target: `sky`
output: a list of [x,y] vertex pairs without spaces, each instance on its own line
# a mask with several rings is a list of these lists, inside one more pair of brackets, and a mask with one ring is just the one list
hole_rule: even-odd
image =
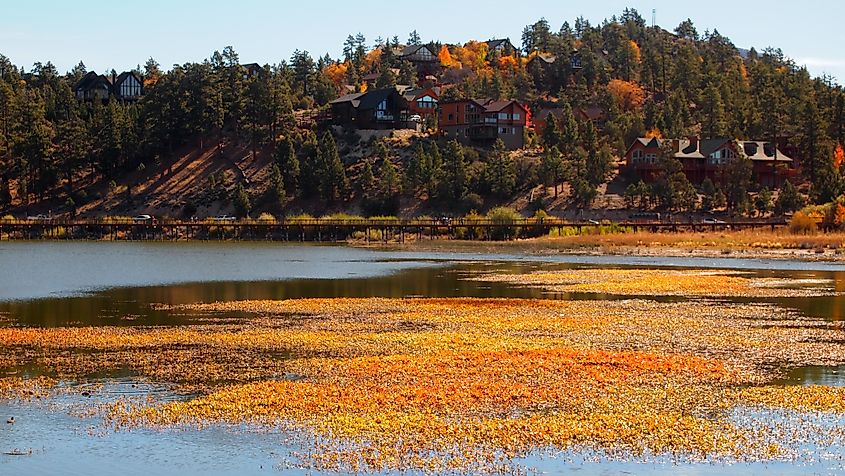
[[813,75],[830,74],[840,83],[845,83],[845,51],[842,40],[842,19],[845,14],[845,2],[834,0],[805,0],[798,2],[748,0],[683,2],[677,0],[579,1],[565,0],[497,1],[425,0],[421,1],[321,0],[300,1],[276,0],[147,0],[140,2],[42,0],[0,1],[0,53],[10,58],[13,63],[29,70],[34,63],[52,61],[62,73],[82,60],[90,71],[130,70],[152,57],[168,70],[171,65],[199,61],[230,44],[238,52],[242,63],[276,64],[297,49],[309,51],[315,57],[328,53],[333,57],[340,56],[344,39],[351,33],[363,32],[371,45],[376,38],[398,36],[404,42],[413,29],[424,39],[453,43],[508,37],[518,46],[523,28],[544,16],[555,30],[581,15],[596,24],[628,7],[637,9],[650,25],[654,8],[658,25],[670,30],[689,17],[700,32],[716,29],[742,48],[776,46],[800,65],[806,65]]

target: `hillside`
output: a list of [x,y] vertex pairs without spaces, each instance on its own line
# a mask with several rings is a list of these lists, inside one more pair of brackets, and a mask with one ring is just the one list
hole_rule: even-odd
[[[17,215],[40,213],[92,216],[143,213],[167,216],[354,213],[359,214],[460,214],[506,204],[528,214],[540,209],[559,214],[598,209],[594,217],[625,207],[676,212],[711,211],[750,215],[789,212],[809,203],[828,204],[845,192],[845,91],[828,77],[815,78],[776,48],[741,50],[717,31],[699,33],[690,19],[671,30],[647,25],[637,11],[628,9],[596,26],[582,18],[555,27],[545,18],[525,28],[519,45],[503,38],[454,44],[424,42],[415,31],[404,44],[396,37],[369,45],[362,34],[348,37],[341,58],[313,57],[303,50],[277,65],[243,64],[232,46],[213,53],[209,59],[164,70],[151,58],[140,70],[107,76],[88,71],[83,64],[62,75],[48,62],[24,71],[0,54],[0,213]],[[666,148],[682,139],[699,144],[700,140],[768,142],[793,160],[771,185],[761,184],[743,150],[725,151],[731,158],[698,156],[702,163],[714,160],[719,169],[700,181]],[[483,121],[521,122],[504,138],[511,153],[496,148],[494,140],[476,144],[438,121],[437,109],[461,101],[478,106],[516,104],[524,114],[489,110]],[[396,117],[394,111],[421,118],[418,137],[397,120],[387,126],[396,130],[377,140],[360,125],[386,127],[354,109],[364,93],[399,99],[414,91],[430,91],[426,110],[382,111],[381,118]],[[649,158],[657,167],[647,176],[619,166],[628,148],[639,138],[658,138],[664,146]],[[125,97],[114,81],[134,81],[133,95]],[[341,96],[352,109],[336,108],[331,102]]]

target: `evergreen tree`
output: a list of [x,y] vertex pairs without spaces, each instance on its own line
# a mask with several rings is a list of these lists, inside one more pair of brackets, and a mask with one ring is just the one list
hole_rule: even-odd
[[337,200],[344,197],[349,188],[349,182],[345,172],[345,168],[340,159],[335,140],[333,136],[330,132],[326,132],[321,139],[319,145],[317,152],[317,159],[320,169],[320,191],[323,198],[332,201]]
[[491,193],[498,197],[507,198],[511,196],[515,190],[517,179],[517,175],[516,164],[511,155],[505,148],[504,144],[501,140],[497,140],[485,166],[484,173],[484,179]]
[[278,142],[275,154],[275,164],[283,171],[284,185],[285,189],[293,193],[299,188],[300,164],[292,140],[288,137],[286,137]]
[[270,186],[268,190],[272,202],[284,207],[287,198],[284,186],[284,179],[278,164],[274,163],[271,168],[270,179]]
[[239,183],[235,191],[233,202],[236,214],[240,217],[247,217],[252,207],[249,196],[243,185]]
[[459,201],[464,199],[468,190],[468,175],[463,146],[455,140],[451,140],[447,144],[443,158],[443,167],[442,172],[443,178],[440,182],[443,191],[442,198],[450,200]]
[[797,189],[790,181],[786,181],[781,188],[777,199],[775,203],[774,210],[775,214],[780,215],[791,213],[800,209],[804,206],[804,202],[799,194]]
[[558,198],[559,194],[559,186],[563,179],[565,171],[564,164],[560,150],[555,146],[547,149],[543,156],[541,166],[542,174],[545,179],[546,185],[552,185],[554,188],[555,198]]

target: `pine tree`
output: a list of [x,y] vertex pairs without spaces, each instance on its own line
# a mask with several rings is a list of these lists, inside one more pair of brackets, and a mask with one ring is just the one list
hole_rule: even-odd
[[289,137],[285,137],[277,145],[275,156],[275,162],[283,172],[284,182],[285,189],[293,193],[299,188],[300,164],[292,141]]
[[271,168],[271,171],[269,179],[270,183],[270,187],[268,190],[271,200],[275,203],[283,207],[287,199],[284,184],[284,179],[278,164],[274,163]]
[[463,147],[455,140],[451,140],[447,144],[443,159],[443,178],[440,182],[443,192],[443,198],[456,201],[460,201],[464,199],[468,190],[468,176]]
[[491,193],[499,197],[504,198],[510,197],[513,193],[516,186],[517,178],[516,164],[511,155],[505,148],[504,144],[501,140],[497,140],[485,166],[484,173],[484,179]]
[[546,180],[546,185],[550,185],[554,186],[555,199],[559,197],[559,186],[563,178],[565,172],[563,159],[559,149],[555,146],[547,149],[543,157],[541,165],[542,174]]
[[234,193],[233,203],[236,213],[239,217],[247,217],[252,207],[249,196],[243,185],[239,183]]

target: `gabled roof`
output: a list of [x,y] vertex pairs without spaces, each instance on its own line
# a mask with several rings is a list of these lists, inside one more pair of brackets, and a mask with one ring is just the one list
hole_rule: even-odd
[[375,109],[380,103],[394,94],[399,94],[394,87],[365,92],[359,99],[360,103],[357,107],[364,110]]
[[111,83],[108,77],[102,75],[98,75],[96,72],[92,71],[86,74],[76,85],[75,90],[89,90],[94,88],[101,84],[105,85],[107,88],[111,88]]
[[353,107],[358,107],[360,102],[360,98],[367,93],[353,93],[351,94],[347,94],[329,102],[331,103],[328,104],[335,105],[333,104],[351,103]]
[[545,63],[550,65],[555,63],[557,58],[555,55],[547,53],[539,53],[530,60],[531,62],[535,59],[539,60]]
[[[435,99],[439,99],[439,94],[432,88],[422,88],[412,89],[407,88],[400,90],[400,92],[406,100],[411,101],[415,100],[420,97],[426,95],[432,95]],[[400,86],[397,86],[397,90],[399,90]]]
[[491,39],[486,42],[489,50],[492,50],[501,47],[509,47],[515,49],[514,45],[510,41],[509,39]]
[[506,108],[512,104],[514,104],[524,110],[528,110],[518,102],[514,100],[505,100],[501,101],[491,101],[485,105],[485,112],[498,112]]
[[131,72],[123,72],[116,78],[114,82],[114,86],[117,87],[121,85],[129,76],[134,77],[139,84],[143,84],[140,78],[135,73],[130,71]]
[[419,45],[412,45],[404,47],[399,57],[404,57],[413,56],[418,53],[420,49],[427,49],[436,59],[437,55],[437,52],[433,51],[431,47],[425,44]]
[[772,147],[771,142],[761,141],[740,141],[739,145],[743,148],[743,152],[753,161],[767,161],[788,162],[792,162],[794,160],[776,148]]
[[744,154],[752,161],[764,161],[793,162],[793,159],[772,147],[770,142],[762,141],[738,141],[728,138],[721,138],[698,140],[683,139],[675,140],[652,138],[637,138],[628,149],[625,155],[629,153],[634,146],[639,143],[645,148],[661,148],[667,141],[676,146],[673,157],[679,159],[704,159],[733,142],[740,148],[740,152]]

